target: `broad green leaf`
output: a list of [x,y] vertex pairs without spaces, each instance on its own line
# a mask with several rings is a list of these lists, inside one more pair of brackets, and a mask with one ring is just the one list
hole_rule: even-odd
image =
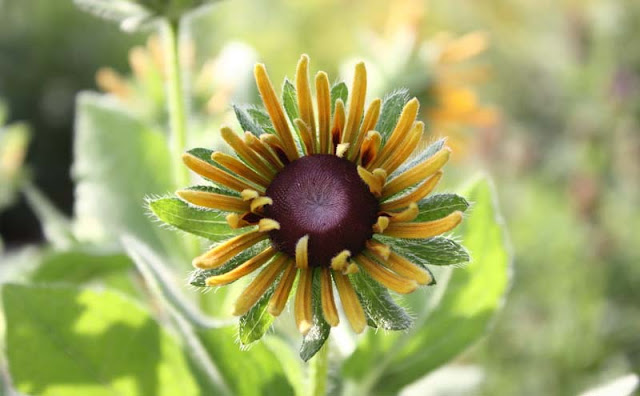
[[143,308],[118,294],[108,291],[99,292],[62,287],[9,285],[4,286],[2,291],[4,310],[7,321],[7,354],[13,382],[18,391],[26,394],[51,396],[58,395],[72,396],[97,395],[197,395],[198,390],[183,353],[172,337],[161,328]]
[[237,337],[235,327],[228,327],[219,329],[199,330],[198,335],[221,374],[234,395],[242,396],[267,395],[279,396],[294,395],[294,390],[289,382],[282,366],[278,359],[278,352],[268,348],[261,342],[252,344],[251,348],[243,351],[235,341]]
[[260,122],[255,120],[248,110],[247,107],[243,106],[233,105],[233,107],[236,117],[242,128],[244,132],[250,132],[256,136],[259,136],[265,133],[265,131],[260,124]]
[[55,247],[63,249],[68,248],[76,242],[71,226],[70,220],[62,213],[55,206],[41,191],[30,183],[25,183],[22,190],[30,207],[37,217],[47,241]]
[[244,345],[248,345],[261,339],[269,329],[275,318],[268,313],[267,310],[269,300],[273,294],[275,288],[271,287],[246,314],[240,317],[239,324],[239,336],[240,342]]
[[422,200],[418,203],[419,211],[419,215],[413,220],[417,222],[425,222],[440,219],[456,211],[466,211],[469,206],[469,204],[466,199],[456,194],[448,193],[443,194],[434,194]]
[[86,249],[72,250],[61,252],[53,252],[45,256],[40,264],[31,275],[30,277],[33,282],[41,283],[60,282],[79,284],[103,277],[107,275],[128,270],[132,268],[132,262],[128,257],[122,254],[112,253],[103,253]]
[[208,277],[222,274],[228,272],[255,256],[266,248],[268,241],[263,241],[243,251],[223,265],[217,268],[209,269],[197,269],[192,272],[189,278],[189,284],[199,287],[207,287],[205,282]]
[[331,106],[331,113],[333,114],[335,108],[335,104],[337,99],[341,99],[344,104],[346,105],[348,97],[348,88],[345,82],[340,82],[333,85],[330,92]]
[[381,394],[393,394],[406,385],[420,378],[455,357],[483,335],[496,310],[500,308],[508,286],[509,266],[509,257],[501,221],[495,201],[495,194],[489,181],[482,179],[470,188],[466,195],[475,203],[473,214],[464,222],[462,231],[463,243],[472,253],[473,261],[464,268],[454,269],[447,289],[439,305],[429,316],[418,323],[405,342],[399,344],[383,373],[377,382],[376,389]]
[[322,311],[320,285],[320,274],[319,270],[315,270],[313,276],[312,294],[313,312],[313,323],[311,328],[308,333],[304,336],[300,350],[300,356],[305,362],[312,358],[317,353],[327,340],[330,333],[331,327],[325,320]]
[[462,245],[451,239],[439,236],[424,240],[391,238],[380,236],[374,237],[381,242],[390,245],[395,252],[418,264],[444,266],[462,264],[470,261],[469,253]]
[[492,317],[501,305],[508,286],[509,260],[505,238],[493,191],[488,180],[480,179],[464,195],[475,202],[474,210],[464,222],[461,231],[463,243],[472,253],[473,261],[463,268],[453,268],[448,285],[437,306],[428,308],[429,303],[441,290],[437,284],[429,289],[429,300],[425,300],[425,310],[418,313],[415,325],[402,335],[389,335],[367,334],[354,353],[343,365],[343,374],[357,382],[366,383],[363,392],[373,394],[396,394],[406,385],[422,377],[452,359],[483,335]]
[[357,273],[349,276],[350,279],[358,295],[363,308],[368,317],[377,325],[375,326],[387,330],[404,330],[410,327],[414,320],[408,315],[406,311],[395,303],[387,290],[379,284],[368,275],[361,271]]
[[78,96],[75,129],[73,177],[76,184],[75,195],[75,236],[82,241],[105,242],[116,242],[122,231],[134,234],[149,244],[159,249],[172,244],[178,245],[176,234],[161,229],[150,221],[144,208],[145,197],[155,194],[163,194],[174,189],[171,166],[171,156],[162,133],[152,129],[103,96],[83,93]]
[[282,95],[283,95],[283,106],[292,125],[296,128],[293,121],[299,117],[299,113],[297,103],[297,96],[295,86],[287,79],[285,79]]
[[386,141],[394,129],[404,106],[409,101],[409,93],[407,89],[399,89],[388,94],[384,97],[382,106],[380,116],[376,125],[375,130],[379,132],[384,142]]
[[208,239],[215,242],[223,241],[235,235],[247,232],[247,228],[239,229],[234,229],[230,228],[226,221],[226,212],[210,209],[202,209],[192,206],[185,202],[177,198],[160,198],[150,200],[148,204],[152,212],[162,221],[176,228]]

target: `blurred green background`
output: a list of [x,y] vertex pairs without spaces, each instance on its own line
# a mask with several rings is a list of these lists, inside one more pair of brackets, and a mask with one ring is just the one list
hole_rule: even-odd
[[[191,140],[213,146],[216,127],[230,119],[229,105],[234,101],[257,101],[250,77],[253,61],[265,62],[275,82],[292,73],[301,53],[310,54],[313,69],[347,77],[355,58],[368,62],[371,95],[380,95],[391,88],[404,86],[421,99],[423,115],[433,135],[449,135],[455,160],[448,168],[449,183],[454,186],[482,168],[493,176],[511,239],[514,261],[511,292],[488,337],[454,362],[479,367],[482,379],[474,394],[572,395],[628,372],[640,371],[640,158],[640,3],[620,0],[508,1],[419,1],[277,0],[268,1],[230,0],[191,17],[183,61],[191,72],[194,95],[191,105],[202,117],[195,121],[198,131]],[[14,169],[23,160],[3,137],[0,230],[6,251],[41,241],[42,233],[23,196],[7,187],[20,178],[31,179],[62,212],[72,214],[73,188],[70,176],[75,94],[82,90],[102,90],[127,103],[131,110],[159,124],[166,120],[156,44],[144,34],[126,35],[111,24],[76,9],[70,0],[0,0],[0,97],[6,102],[6,123],[30,131],[31,142],[19,172]]]

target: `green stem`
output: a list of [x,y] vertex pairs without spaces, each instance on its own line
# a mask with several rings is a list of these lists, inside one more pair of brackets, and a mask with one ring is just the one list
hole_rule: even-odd
[[164,43],[165,47],[166,95],[167,93],[170,128],[170,146],[174,162],[174,170],[176,187],[185,187],[189,182],[189,174],[187,168],[182,164],[181,157],[186,147],[187,132],[186,103],[184,95],[182,76],[180,69],[179,42],[180,22],[171,20],[167,22],[167,26]]
[[329,353],[329,342],[326,342],[324,345],[313,358],[310,363],[309,372],[309,396],[325,396],[326,394],[327,386],[329,361],[328,357]]
[[[180,53],[179,49],[180,27],[180,20],[167,20],[164,42],[166,83],[165,89],[168,103],[170,134],[170,146],[172,158],[175,188],[182,188],[187,186],[190,181],[189,171],[182,162],[182,154],[186,150],[187,138],[187,123],[185,94],[180,66]],[[189,256],[199,255],[200,245],[198,239],[187,235],[185,239],[186,248]]]

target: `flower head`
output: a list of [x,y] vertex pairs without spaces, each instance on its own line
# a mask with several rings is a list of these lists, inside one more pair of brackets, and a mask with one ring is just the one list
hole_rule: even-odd
[[[406,91],[394,92],[383,100],[375,99],[365,108],[367,78],[364,63],[357,64],[349,101],[344,82],[331,88],[327,74],[320,71],[315,78],[316,101],[314,105],[308,75],[308,56],[302,55],[297,68],[294,84],[285,80],[283,105],[278,99],[263,64],[255,67],[255,78],[266,111],[256,107],[234,107],[245,134],[239,135],[225,126],[220,133],[236,155],[196,148],[184,154],[183,161],[191,170],[214,183],[216,187],[194,187],[176,192],[184,202],[213,211],[227,211],[226,222],[236,235],[223,241],[192,261],[200,270],[197,276],[208,286],[226,285],[255,272],[259,272],[235,303],[234,315],[244,315],[267,298],[266,311],[277,317],[283,310],[295,285],[294,314],[299,331],[305,335],[318,320],[335,327],[340,321],[336,301],[339,296],[346,318],[355,332],[360,333],[379,316],[372,304],[363,303],[368,295],[358,287],[371,281],[369,289],[387,295],[387,289],[402,294],[413,292],[418,286],[436,283],[424,263],[439,265],[435,256],[429,256],[427,249],[449,248],[456,242],[433,237],[450,231],[459,224],[468,205],[463,198],[447,201],[451,197],[426,198],[442,177],[441,169],[448,160],[450,151],[441,140],[420,151],[425,124],[415,119],[420,107],[416,99],[407,100]],[[384,322],[380,327],[391,329],[401,328]],[[396,250],[395,239],[404,241]],[[178,228],[189,229],[173,222]],[[450,245],[437,245],[444,241]]]

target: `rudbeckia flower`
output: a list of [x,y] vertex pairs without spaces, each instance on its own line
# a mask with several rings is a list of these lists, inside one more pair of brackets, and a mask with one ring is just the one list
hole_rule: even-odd
[[[233,315],[246,315],[259,301],[274,318],[282,313],[291,294],[296,325],[302,334],[307,334],[318,320],[335,327],[341,321],[336,300],[341,302],[345,318],[357,334],[369,325],[379,325],[375,304],[368,303],[362,287],[366,285],[384,298],[391,292],[405,294],[436,282],[425,264],[441,264],[434,260],[426,261],[421,247],[451,251],[452,245],[468,259],[464,250],[452,240],[434,237],[450,231],[460,223],[468,203],[461,197],[441,193],[435,200],[427,198],[442,177],[441,169],[449,160],[450,150],[441,140],[423,149],[424,123],[416,120],[420,103],[414,98],[409,101],[404,90],[365,105],[367,78],[364,63],[357,63],[349,100],[345,83],[330,88],[328,74],[319,71],[315,78],[315,104],[312,95],[308,73],[309,58],[304,54],[298,63],[294,83],[285,80],[283,104],[279,100],[263,64],[256,64],[254,74],[264,107],[234,107],[244,133],[240,135],[227,127],[221,128],[221,135],[235,153],[213,152],[203,149],[194,149],[184,154],[183,161],[189,169],[213,183],[215,187],[193,187],[176,192],[182,201],[193,206],[216,212],[223,211],[229,231],[235,234],[194,259],[192,264],[199,269],[195,276],[209,287],[226,285],[257,272],[235,303]],[[180,228],[189,229],[174,218],[167,221]],[[392,325],[380,325],[384,328],[398,329]],[[403,242],[392,248],[396,239]]]

